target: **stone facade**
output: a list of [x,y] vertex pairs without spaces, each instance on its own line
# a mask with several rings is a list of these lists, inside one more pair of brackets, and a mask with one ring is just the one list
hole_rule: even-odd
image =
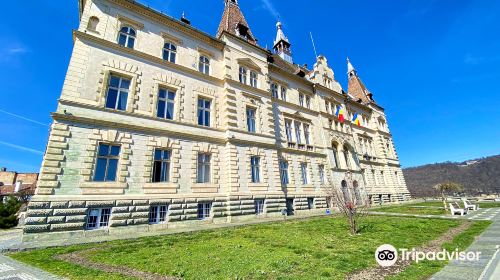
[[[323,213],[328,205],[321,186],[328,183],[339,186],[349,172],[362,193],[376,203],[407,200],[409,196],[388,128],[383,109],[372,98],[358,101],[355,96],[343,92],[325,58],[320,55],[312,71],[292,63],[290,45],[280,26],[274,52],[259,47],[242,15],[236,0],[227,0],[223,18],[216,38],[189,26],[186,20],[178,21],[133,1],[123,0],[80,0],[80,27],[73,32],[74,48],[52,127],[38,182],[37,194],[29,204],[25,229],[25,240],[33,240],[42,233],[72,232],[73,236],[88,236],[121,232],[126,228],[135,231],[192,226],[203,223],[224,223],[262,217],[277,216],[288,206],[289,214],[304,215]],[[104,144],[120,147],[114,180],[96,180],[99,147]],[[125,77],[129,82],[127,96],[120,109],[109,109],[107,103],[110,93],[110,76]],[[154,154],[157,149],[170,151],[169,180],[153,182]],[[157,118],[160,88],[175,93],[172,119]],[[210,155],[210,179],[199,183],[199,154]],[[199,99],[210,100],[210,118],[208,126],[199,125]],[[99,218],[108,215],[108,221],[96,230],[89,230],[90,211],[101,210]],[[165,206],[167,216],[159,223],[150,224],[151,212],[156,206]],[[133,29],[133,46],[118,44],[124,27]],[[175,46],[175,60],[163,55],[166,42]],[[345,119],[343,123],[334,111],[335,106],[343,106]],[[258,158],[258,170],[252,177],[252,158]],[[203,58],[210,61],[205,74],[200,71]],[[254,112],[255,123],[250,128],[247,110]],[[352,120],[356,112],[362,121],[358,126]],[[199,219],[204,207],[209,207],[209,214]],[[284,161],[288,176],[281,176]],[[262,214],[257,209],[258,202],[263,202]]]

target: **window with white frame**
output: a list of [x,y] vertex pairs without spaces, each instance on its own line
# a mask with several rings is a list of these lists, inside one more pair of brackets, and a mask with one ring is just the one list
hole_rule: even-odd
[[211,160],[211,155],[207,153],[200,153],[198,154],[197,175],[197,183],[209,183],[210,181],[211,166],[210,162]]
[[96,229],[104,227],[108,227],[109,223],[109,218],[111,214],[111,208],[92,208],[88,210],[88,212],[86,225],[86,229]]
[[346,161],[346,165],[347,169],[350,169],[351,167],[351,165],[349,157],[349,151],[347,147],[345,145],[343,151],[343,152],[345,163]]
[[239,79],[240,83],[245,84],[247,84],[247,69],[245,67],[241,66],[239,68]]
[[256,156],[252,156],[251,159],[251,179],[252,183],[260,183],[260,157]]
[[307,202],[308,210],[310,210],[314,209],[314,198],[310,197],[308,199],[307,197]]
[[325,109],[327,113],[330,113],[330,106],[329,101],[325,100]]
[[258,87],[258,76],[256,72],[252,71],[250,73],[250,86],[256,88]]
[[126,78],[114,75],[110,75],[107,91],[105,107],[111,109],[120,110],[124,111],[127,109],[127,105],[130,83],[131,85],[131,80]]
[[167,42],[164,44],[163,51],[163,58],[166,62],[167,61],[174,63],[176,62],[176,57],[177,49],[176,45],[173,44],[169,42]]
[[281,99],[284,101],[288,100],[287,99],[287,91],[286,87],[282,86],[281,87]]
[[303,124],[304,134],[305,141],[307,145],[310,145],[311,144],[310,137],[310,132],[309,130],[310,128],[308,124]]
[[335,168],[339,168],[340,167],[338,157],[338,152],[336,144],[332,145],[333,154],[334,166]]
[[289,142],[293,142],[292,135],[292,121],[288,119],[285,119],[285,130],[288,143]]
[[304,94],[300,93],[299,94],[299,105],[303,107],[304,107]]
[[310,109],[311,97],[307,95],[305,97],[305,102],[306,108]]
[[296,140],[297,144],[301,144],[302,143],[301,134],[302,136],[301,127],[301,123],[297,121],[295,121],[295,132]]
[[167,89],[161,88],[160,87],[158,94],[157,113],[157,117],[166,119],[173,120],[174,116],[174,108],[176,92]]
[[118,44],[124,47],[130,48],[133,49],[135,44],[136,37],[136,33],[135,29],[129,26],[123,26],[120,30],[118,40]]
[[198,124],[204,126],[210,127],[211,104],[211,100],[206,99],[202,98],[198,98]]
[[203,56],[203,55],[199,57],[199,72],[203,73],[204,74],[209,75],[210,73],[210,60],[207,56]]
[[325,182],[325,170],[324,165],[320,165],[318,166],[319,172],[320,184],[324,184]]
[[202,203],[198,203],[198,209],[197,216],[199,220],[204,220],[210,218],[211,212],[212,203],[210,202],[206,202]]
[[308,185],[308,168],[307,163],[303,162],[300,166],[301,166],[301,170],[302,184],[306,185],[307,183]]
[[273,82],[271,85],[271,89],[272,97],[276,98],[280,97],[278,95],[278,90],[279,90],[278,86],[279,85]]
[[155,206],[150,206],[149,217],[149,223],[152,224],[164,223],[166,220],[168,210],[168,206],[166,205],[153,205]]
[[120,149],[120,145],[113,145],[101,143],[99,143],[96,165],[94,177],[94,181],[99,182],[109,182],[116,181],[116,177],[118,168]]
[[264,199],[257,199],[254,201],[255,207],[255,214],[258,215],[262,215],[264,213],[265,201]]
[[252,132],[255,133],[256,131],[256,109],[252,107],[247,107],[246,111],[247,121],[247,126],[248,132]]
[[280,161],[280,171],[281,183],[283,184],[287,184],[289,183],[288,168],[288,162],[283,160],[284,161]]
[[170,182],[170,177],[171,155],[171,151],[169,150],[155,149],[154,156],[153,171],[152,182],[156,183],[159,182]]

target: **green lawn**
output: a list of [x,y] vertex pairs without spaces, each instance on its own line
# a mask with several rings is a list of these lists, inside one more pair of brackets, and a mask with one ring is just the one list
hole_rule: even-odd
[[[231,229],[223,229],[185,234],[169,235],[103,243],[37,250],[16,253],[11,255],[14,259],[31,264],[58,275],[72,279],[130,279],[118,274],[110,274],[54,259],[58,255],[93,248],[95,249],[81,253],[93,261],[111,265],[132,267],[137,270],[191,279],[343,279],[348,273],[375,265],[374,252],[379,245],[388,243],[398,247],[410,248],[421,245],[438,237],[452,227],[456,227],[464,221],[372,216],[366,218],[362,234],[355,236],[350,236],[344,219],[326,217],[248,226]],[[475,226],[475,230],[457,241],[461,246],[465,246],[471,242],[471,238],[484,228]],[[418,275],[426,275],[435,268],[411,266],[407,269]]]

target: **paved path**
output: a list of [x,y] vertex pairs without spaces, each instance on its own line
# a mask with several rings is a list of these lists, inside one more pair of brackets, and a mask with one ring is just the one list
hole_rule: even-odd
[[490,220],[494,223],[489,227],[467,248],[467,252],[473,252],[480,251],[481,253],[479,261],[472,262],[462,261],[452,261],[445,267],[431,278],[431,280],[496,280],[500,279],[500,254],[499,250],[500,240],[500,208],[491,208],[487,209],[481,209],[466,216],[459,218],[474,220]]
[[9,249],[10,248],[18,247],[21,243],[22,235],[22,229],[13,229],[11,230],[4,230],[0,231],[0,253],[5,250]]
[[63,278],[58,278],[46,272],[36,268],[27,265],[16,261],[6,256],[0,255],[0,280],[50,280],[61,279]]

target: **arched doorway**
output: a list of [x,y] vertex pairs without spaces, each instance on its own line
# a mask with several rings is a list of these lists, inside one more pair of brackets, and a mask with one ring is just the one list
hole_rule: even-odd
[[343,196],[344,202],[346,203],[350,201],[349,194],[348,186],[346,181],[344,180],[342,180],[341,185],[341,189]]

